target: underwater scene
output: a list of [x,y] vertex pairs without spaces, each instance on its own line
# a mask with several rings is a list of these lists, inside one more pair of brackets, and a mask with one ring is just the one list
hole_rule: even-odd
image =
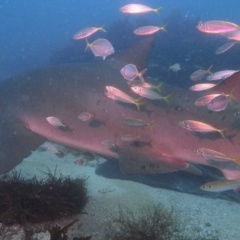
[[0,56],[0,240],[197,240],[240,240],[240,56],[240,8],[238,0],[204,0],[198,1],[180,0],[50,0],[0,0],[1,45]]

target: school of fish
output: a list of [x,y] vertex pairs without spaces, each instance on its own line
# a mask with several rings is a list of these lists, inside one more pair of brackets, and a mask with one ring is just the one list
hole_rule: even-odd
[[[142,106],[146,104],[147,100],[155,102],[162,101],[166,104],[171,104],[172,93],[162,93],[162,89],[163,83],[153,84],[147,81],[147,69],[139,69],[131,61],[121,68],[120,72],[122,79],[128,85],[129,91],[127,92],[114,86],[114,80],[112,85],[106,85],[103,90],[107,100],[121,102],[123,109],[126,103],[136,106],[135,111],[141,111]],[[212,21],[201,22],[195,27],[204,34],[218,34],[230,40],[216,50],[216,54],[223,54],[240,41],[240,26],[234,23],[220,20],[210,20]],[[217,92],[210,94],[202,94],[201,97],[196,97],[194,104],[196,107],[207,107],[208,110],[214,112],[221,112],[227,110],[229,105],[236,106],[236,111],[234,115],[239,118],[240,112],[238,108],[240,99],[236,99],[234,95],[234,87],[230,93]],[[238,70],[226,69],[212,72],[213,65],[206,69],[199,69],[191,74],[189,77],[191,81],[197,81],[206,80],[207,82],[198,83],[188,88],[192,91],[201,92],[213,88],[238,72]],[[109,40],[103,38],[99,38],[89,43],[87,38],[99,31],[106,32],[105,28],[101,25],[98,27],[87,27],[80,30],[72,36],[74,40],[80,40],[85,39],[86,43],[86,50],[90,49],[95,57],[99,57],[104,60],[115,52],[114,47]],[[203,137],[207,134],[213,134],[217,137],[227,141],[226,134],[229,128],[219,128],[212,124],[196,119],[190,119],[186,116],[185,120],[180,121],[176,128],[180,128],[187,133],[190,133]],[[211,163],[230,164],[234,163],[240,165],[240,160],[229,156],[219,149],[210,149],[200,146],[192,151],[196,154]],[[215,192],[237,189],[240,185],[240,179],[226,179],[207,183],[199,187],[203,190]],[[120,11],[125,14],[136,14],[155,13],[159,14],[161,7],[155,8],[140,4],[128,4],[120,8]],[[121,120],[122,123],[132,128],[142,128],[149,132],[154,125],[154,122],[148,122],[139,118],[135,118],[130,116],[123,116]],[[159,26],[159,23],[154,26],[142,26],[133,30],[133,34],[144,36],[156,34],[162,34],[161,32],[166,32],[167,23]],[[141,134],[133,133],[129,129],[129,133],[123,133],[119,138],[122,142],[131,143],[139,141],[139,144],[150,144],[150,140],[145,138]],[[51,115],[46,118],[46,122],[53,128],[57,128],[64,132],[71,131],[70,126],[65,125],[65,122],[55,116]],[[97,115],[87,110],[78,114],[77,119],[82,122],[94,122],[94,124],[104,124],[104,120],[99,120]],[[102,145],[115,153],[118,149],[117,144],[108,139],[102,139]],[[178,71],[183,71],[179,63],[175,63],[168,68],[178,75]],[[48,143],[44,147],[55,154],[61,154],[56,148]]]
[[[158,85],[153,85],[143,79],[148,69],[138,69],[133,63],[129,63],[120,70],[122,77],[126,80],[131,90],[141,98],[135,98],[113,86],[105,86],[105,96],[112,100],[135,105],[138,111],[144,103],[144,98],[156,101],[163,100],[168,104],[171,100],[171,93],[164,96],[160,94],[162,83]],[[196,26],[199,31],[209,34],[220,34],[225,37],[230,41],[221,46],[216,50],[216,54],[221,54],[229,50],[238,42],[240,42],[240,26],[234,23],[220,20],[210,20],[212,21],[201,22]],[[98,38],[90,44],[86,38],[99,31],[107,32],[103,27],[87,27],[77,32],[72,38],[76,40],[85,39],[87,44],[86,49],[90,48],[95,57],[103,57],[103,61],[108,56],[114,53],[114,48],[110,42],[106,39]],[[192,73],[190,77],[191,81],[199,81],[205,79],[214,83],[205,82],[205,83],[196,84],[189,88],[192,91],[202,91],[214,88],[217,84],[239,71],[237,70],[223,70],[211,73],[212,65],[207,69],[200,69]],[[237,104],[238,100],[234,98],[234,88],[230,94],[219,93],[203,95],[193,103],[197,106],[205,106],[211,111],[223,111],[227,108],[228,103]],[[179,122],[179,126],[191,132],[197,132],[202,134],[212,132],[216,132],[224,139],[226,129],[219,129],[207,123],[196,120],[187,119]],[[240,185],[240,180],[224,180],[222,181],[211,182],[201,186],[201,189],[207,191],[223,191],[236,188]],[[205,158],[209,161],[233,161],[239,163],[239,161],[214,150],[200,148],[196,150],[196,154]],[[156,8],[152,8],[148,6],[140,4],[128,4],[120,8],[121,12],[127,14],[141,14],[153,12],[158,14],[162,7]],[[132,31],[137,35],[152,35],[160,31],[166,31],[167,24],[160,26],[142,26]],[[123,119],[123,123],[132,127],[141,127],[146,126],[150,127],[155,123],[148,123],[140,119],[127,117]],[[59,119],[50,116],[46,120],[55,127],[67,127]],[[121,140],[133,142],[137,139],[141,139],[141,136],[136,134],[126,134],[121,136]],[[84,112],[77,117],[82,121],[88,121],[93,118],[92,113]],[[102,144],[110,149],[115,150],[115,144],[108,140],[103,140]],[[168,68],[177,73],[181,68],[179,63],[175,63]]]

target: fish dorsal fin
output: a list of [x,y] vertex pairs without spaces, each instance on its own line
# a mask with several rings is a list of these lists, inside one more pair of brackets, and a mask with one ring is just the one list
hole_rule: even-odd
[[108,60],[108,63],[115,68],[121,69],[123,67],[127,64],[134,64],[137,68],[139,72],[140,72],[147,67],[147,60],[154,41],[154,37],[149,37],[139,41],[130,47],[130,48]]

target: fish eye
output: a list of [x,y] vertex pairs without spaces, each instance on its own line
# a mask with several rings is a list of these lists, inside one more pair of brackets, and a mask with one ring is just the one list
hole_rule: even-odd
[[240,116],[240,110],[239,110],[235,112],[234,115],[238,117]]

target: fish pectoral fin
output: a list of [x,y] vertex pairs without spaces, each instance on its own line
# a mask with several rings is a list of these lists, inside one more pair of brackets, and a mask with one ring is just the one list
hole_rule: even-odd
[[165,156],[158,152],[149,151],[145,149],[141,149],[129,146],[120,150],[119,155],[119,161],[120,167],[123,173],[128,174],[148,174],[165,173],[180,170],[185,169],[190,165],[186,162],[181,160],[176,159],[172,159]]
[[33,150],[37,149],[40,145],[46,141],[46,139],[34,133],[20,123],[11,122],[7,121],[1,121],[0,128],[1,133],[0,138],[0,174],[3,174],[13,169],[17,165],[25,158],[29,156]]

